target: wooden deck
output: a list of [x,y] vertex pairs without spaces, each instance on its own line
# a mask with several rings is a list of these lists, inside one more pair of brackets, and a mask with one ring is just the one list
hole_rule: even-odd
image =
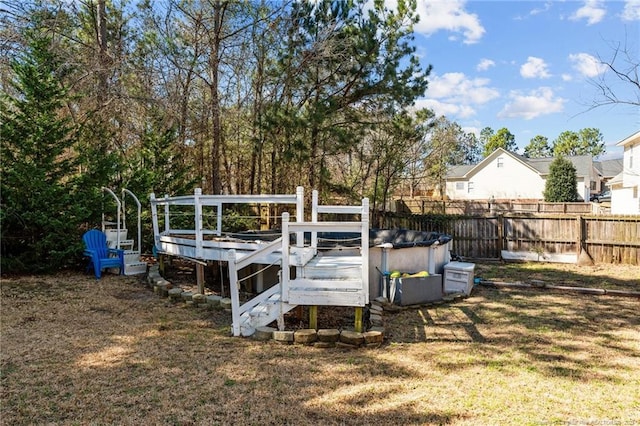
[[[167,197],[158,199],[151,195],[152,212],[156,250],[162,254],[190,259],[200,263],[211,261],[223,261],[228,263],[233,323],[232,330],[234,335],[249,335],[259,326],[278,320],[279,328],[284,327],[283,314],[297,305],[318,305],[363,307],[368,303],[369,293],[369,206],[366,197],[359,206],[319,206],[317,190],[313,192],[312,222],[304,222],[304,191],[299,187],[295,195],[260,196],[206,196],[197,189],[193,196]],[[226,237],[222,228],[224,205],[240,202],[260,204],[279,203],[295,205],[295,221],[290,220],[291,216],[286,212],[282,215],[280,236],[274,241],[262,241],[259,235],[245,234],[242,239]],[[279,266],[279,282],[251,300],[240,305],[239,291],[240,283],[238,271],[255,264]],[[359,237],[359,244],[345,252],[321,252],[318,248],[318,235],[325,232],[355,234]],[[179,205],[178,215],[182,216],[180,223],[184,223],[185,210],[193,212],[194,229],[172,229],[172,209]],[[320,214],[333,214],[360,215],[360,220],[356,222],[321,221]],[[203,211],[209,209],[214,212],[215,220],[203,221]],[[205,223],[214,223],[213,229],[205,229]],[[164,215],[159,215],[159,208],[164,209]],[[306,242],[304,235],[311,236]]]

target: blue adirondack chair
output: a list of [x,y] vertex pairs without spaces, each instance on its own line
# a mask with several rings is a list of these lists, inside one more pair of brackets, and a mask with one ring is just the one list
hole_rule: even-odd
[[116,267],[120,269],[121,275],[124,270],[124,250],[108,248],[106,236],[103,232],[93,229],[85,233],[82,238],[85,245],[84,255],[90,259],[88,269],[93,265],[94,272],[97,279],[101,278],[102,270],[106,268],[111,268]]

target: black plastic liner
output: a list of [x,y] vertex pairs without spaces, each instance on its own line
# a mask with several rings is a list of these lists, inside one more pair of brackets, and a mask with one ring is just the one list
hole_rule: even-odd
[[[430,246],[436,243],[441,244],[445,244],[452,240],[451,236],[442,233],[399,229],[369,229],[369,243],[370,247],[386,244],[391,244],[394,249],[414,247],[425,247]],[[322,248],[341,247],[360,247],[360,233],[328,232],[320,232],[318,235],[318,246]],[[279,237],[278,231],[247,231],[245,232],[232,234],[232,237],[238,239],[245,241],[255,240],[270,241],[274,240]],[[311,239],[310,233],[305,233],[305,244],[309,244]],[[296,236],[291,234],[291,243],[295,242]]]
[[382,229],[370,229],[369,235],[370,241],[370,246],[374,246],[384,244],[391,243],[394,248],[418,247],[423,246],[430,246],[436,243],[445,244],[451,241],[452,237],[446,234],[434,232],[408,230],[400,229],[384,230]]

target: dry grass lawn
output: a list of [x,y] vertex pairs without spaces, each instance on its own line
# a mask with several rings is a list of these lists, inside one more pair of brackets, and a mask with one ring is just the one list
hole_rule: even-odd
[[[1,371],[1,423],[8,425],[33,424],[121,424],[125,425],[256,424],[380,424],[531,425],[568,424],[627,425],[640,424],[640,299],[484,288],[476,288],[470,298],[453,303],[385,315],[390,338],[381,348],[352,350],[280,345],[229,336],[230,313],[170,303],[155,296],[138,278],[105,275],[99,282],[87,275],[69,273],[50,276],[3,278],[1,285],[0,367]],[[640,267],[615,282],[635,286]]]

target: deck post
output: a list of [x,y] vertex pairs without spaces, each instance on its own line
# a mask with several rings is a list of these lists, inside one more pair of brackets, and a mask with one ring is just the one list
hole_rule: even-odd
[[[304,222],[304,189],[302,186],[298,186],[296,192],[296,221],[299,223]],[[299,231],[296,235],[296,244],[299,248],[304,246],[304,231]]]
[[318,306],[316,305],[311,305],[313,306],[309,306],[309,328],[312,329],[318,330],[317,318],[318,310]]
[[[318,222],[318,212],[319,198],[319,194],[317,190],[312,190],[312,216],[311,220],[314,224]],[[314,250],[317,249],[317,231],[311,231],[311,246]]]
[[288,303],[289,295],[290,269],[289,266],[289,213],[285,212],[282,215],[282,246],[281,257],[282,255],[281,264],[281,300]]
[[362,224],[361,237],[361,248],[362,268],[363,286],[364,302],[365,304],[369,302],[369,225],[369,198],[362,198],[362,207],[361,220]]
[[165,231],[167,235],[169,235],[170,227],[170,219],[169,208],[169,204],[168,200],[169,198],[168,194],[165,194],[164,198],[165,204],[164,202],[165,218]]
[[[157,210],[157,203],[155,193],[150,193],[150,200],[152,216],[152,221],[154,236],[154,245],[156,248],[156,250],[159,249],[160,243],[159,238],[160,240],[160,235],[159,228]],[[141,247],[142,242],[140,239],[139,244]]]
[[239,310],[240,306],[239,301],[238,276],[236,266],[236,254],[235,249],[230,249],[228,255],[228,263],[230,287],[230,291],[232,312],[232,331],[234,336],[240,336],[240,319]]
[[202,204],[200,198],[202,192],[201,188],[195,188],[194,193],[194,205],[195,213],[194,211],[195,227],[195,242],[196,246],[195,249],[196,259],[204,259],[203,244],[203,231],[202,208]]
[[354,327],[356,332],[361,333],[364,331],[363,328],[363,308],[361,307],[356,307],[355,310],[355,322]]
[[198,262],[197,264],[196,262],[196,279],[199,293],[204,295],[205,291],[204,290],[204,265]]
[[278,305],[278,311],[277,326],[279,331],[284,331],[285,327],[285,326],[282,297],[283,293],[282,282],[282,270],[278,271],[278,284],[280,287],[280,293],[281,297],[279,302]]

